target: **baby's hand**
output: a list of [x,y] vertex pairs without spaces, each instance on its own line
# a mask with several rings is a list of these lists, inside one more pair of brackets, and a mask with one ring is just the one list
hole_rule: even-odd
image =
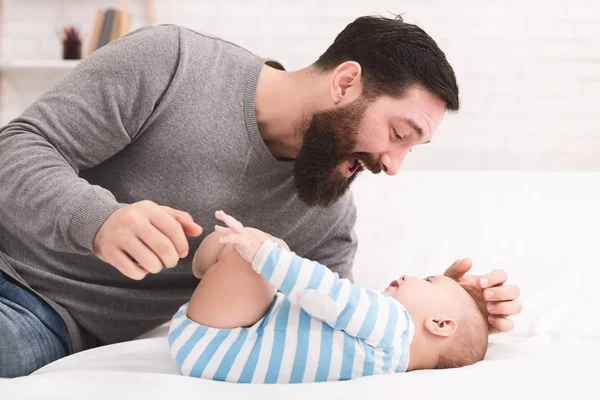
[[221,235],[219,242],[223,244],[231,243],[243,259],[250,263],[252,263],[255,256],[264,241],[273,238],[269,235],[257,229],[251,228],[245,228],[241,223],[231,216],[227,215],[224,211],[220,210],[215,213],[215,217],[225,223],[229,227],[223,227],[215,224],[215,230]]

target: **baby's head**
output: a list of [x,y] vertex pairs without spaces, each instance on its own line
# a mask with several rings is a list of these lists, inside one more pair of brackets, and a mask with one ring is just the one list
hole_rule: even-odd
[[383,292],[401,303],[411,316],[415,325],[415,334],[411,348],[409,369],[452,368],[470,365],[483,359],[487,350],[488,340],[488,324],[470,295],[456,281],[444,276],[433,276],[423,279],[403,275],[399,280],[392,282]]

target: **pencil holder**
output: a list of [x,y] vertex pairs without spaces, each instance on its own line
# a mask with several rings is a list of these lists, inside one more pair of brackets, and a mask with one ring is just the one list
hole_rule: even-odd
[[77,60],[81,59],[81,48],[82,44],[81,41],[74,41],[64,40],[63,43],[63,59],[68,60]]

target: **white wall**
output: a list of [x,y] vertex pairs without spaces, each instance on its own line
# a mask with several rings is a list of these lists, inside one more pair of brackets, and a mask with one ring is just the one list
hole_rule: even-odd
[[[227,0],[221,1],[155,0],[157,23],[175,23],[216,34],[238,43],[258,54],[278,59],[289,69],[301,68],[317,58],[346,24],[359,15],[393,12],[405,14],[405,20],[419,25],[431,35],[445,52],[456,71],[461,89],[462,111],[447,117],[432,144],[416,149],[405,163],[407,169],[431,169],[600,170],[600,10],[598,0],[550,0],[496,1],[456,0],[451,2],[439,0],[407,0],[402,2],[387,0],[330,0],[326,1],[306,0]],[[89,33],[96,9],[120,4],[118,0],[3,0],[4,7],[1,28],[1,54],[3,58],[60,58],[60,47],[55,31],[62,24],[78,23]],[[0,114],[2,123],[16,115],[61,75],[29,72],[15,75],[3,80]],[[144,0],[131,0],[135,29],[144,23]]]
[[357,231],[359,239],[354,268],[355,279],[366,287],[380,290],[402,274],[422,277],[439,274],[456,259],[467,257],[473,259],[473,271],[481,275],[499,267],[508,273],[509,282],[520,285],[524,312],[515,319],[515,335],[548,334],[555,340],[572,337],[600,339],[600,321],[589,317],[597,312],[600,302],[597,297],[597,284],[600,279],[600,254],[597,249],[600,214],[597,209],[600,199],[600,173],[564,172],[480,171],[412,171],[399,174],[394,179],[384,176],[367,176],[357,179],[354,190],[358,211]]

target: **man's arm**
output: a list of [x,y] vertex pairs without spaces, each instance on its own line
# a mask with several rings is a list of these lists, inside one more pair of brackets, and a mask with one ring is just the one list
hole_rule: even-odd
[[64,79],[30,106],[25,112],[0,130],[0,218],[3,226],[15,235],[23,233],[36,238],[44,245],[55,250],[85,254],[93,250],[93,240],[100,226],[120,205],[109,191],[101,187],[92,185],[78,176],[79,172],[97,165],[120,151],[142,134],[149,119],[164,99],[179,64],[179,30],[174,27],[154,27],[139,30],[98,50],[84,60]]

